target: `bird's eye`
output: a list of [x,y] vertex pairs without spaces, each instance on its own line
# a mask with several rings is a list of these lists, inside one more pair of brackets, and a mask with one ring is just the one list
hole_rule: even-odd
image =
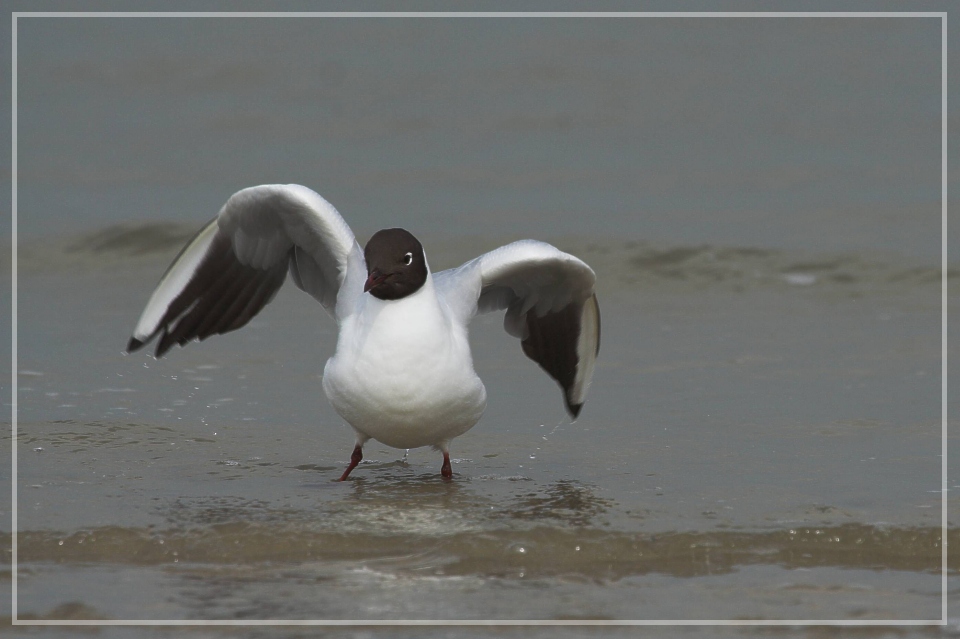
[[404,255],[404,259],[403,260],[405,265],[409,265],[412,264],[413,258],[413,254],[409,252]]

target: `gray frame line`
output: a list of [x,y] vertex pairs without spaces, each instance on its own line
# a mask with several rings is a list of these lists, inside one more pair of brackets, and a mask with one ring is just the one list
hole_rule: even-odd
[[[12,12],[12,58],[11,179],[12,281],[11,326],[12,352],[11,413],[12,528],[11,539],[11,625],[64,626],[448,626],[706,626],[945,626],[948,622],[948,501],[948,417],[947,394],[948,366],[947,342],[948,310],[947,178],[948,174],[947,100],[948,80],[947,12],[837,12]],[[18,312],[17,265],[17,24],[18,18],[71,18],[467,18],[725,18],[833,18],[837,17],[936,18],[941,19],[941,232],[941,516],[941,620],[571,620],[48,620],[20,620],[17,615],[18,548],[17,447],[18,384],[17,317]]]

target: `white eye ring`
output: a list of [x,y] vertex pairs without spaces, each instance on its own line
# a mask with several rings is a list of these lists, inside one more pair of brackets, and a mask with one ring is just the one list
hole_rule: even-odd
[[404,255],[404,265],[408,265],[412,264],[413,258],[413,256],[411,252],[409,252]]

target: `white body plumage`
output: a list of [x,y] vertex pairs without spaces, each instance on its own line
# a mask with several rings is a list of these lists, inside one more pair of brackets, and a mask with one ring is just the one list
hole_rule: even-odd
[[357,310],[341,322],[336,354],[328,360],[324,371],[323,388],[333,407],[357,431],[359,440],[371,438],[396,448],[413,448],[430,445],[445,448],[451,439],[464,433],[478,422],[486,406],[486,390],[473,368],[466,327],[453,321],[447,309],[438,298],[430,275],[418,291],[400,300],[385,301],[366,295]]

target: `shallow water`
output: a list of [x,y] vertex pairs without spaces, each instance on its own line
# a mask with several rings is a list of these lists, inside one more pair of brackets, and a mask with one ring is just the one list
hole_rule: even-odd
[[[30,243],[24,245],[20,284],[20,326],[19,603],[23,615],[52,615],[72,604],[73,615],[120,619],[325,619],[938,618],[940,609],[940,471],[938,285],[932,269],[904,260],[723,248],[565,242],[598,270],[603,311],[603,353],[585,412],[574,425],[565,418],[558,390],[502,331],[497,317],[478,318],[471,333],[478,367],[491,401],[482,423],[453,443],[454,482],[439,479],[439,455],[424,448],[405,453],[371,442],[350,482],[336,483],[352,447],[352,435],[320,392],[320,370],[335,341],[334,323],[308,298],[290,288],[243,331],[177,350],[162,360],[120,351],[142,300],[172,254],[167,239],[144,251],[141,229],[126,228],[73,239],[57,259],[34,260]],[[454,264],[453,252],[473,255],[500,240],[445,242],[436,268]],[[171,237],[186,236],[189,228],[171,227]]]
[[[19,619],[340,620],[703,620],[939,619],[941,614],[941,449],[939,27],[937,21],[478,21],[450,21],[34,20],[21,22],[18,290],[17,592]],[[604,338],[594,384],[579,421],[568,422],[557,387],[524,356],[493,315],[476,319],[471,334],[477,370],[488,388],[489,406],[481,423],[453,443],[454,480],[440,480],[440,455],[427,449],[399,451],[371,442],[349,482],[337,483],[354,438],[323,397],[319,375],[335,344],[335,326],[320,307],[291,287],[242,331],[172,351],[164,360],[121,352],[152,287],[182,243],[239,187],[270,181],[303,182],[331,199],[362,239],[384,224],[403,224],[421,236],[434,270],[453,266],[517,237],[534,235],[580,256],[597,270]],[[841,635],[831,628],[660,627],[661,636]],[[950,627],[857,628],[864,635],[946,636],[958,629],[952,609]],[[423,637],[426,629],[355,627],[330,635]],[[247,628],[242,636],[316,636],[317,628]],[[567,628],[578,636],[637,636],[636,628]],[[503,636],[556,636],[558,628],[498,628]],[[100,636],[153,636],[165,630],[101,627]],[[455,627],[428,631],[439,636],[480,636],[490,629]],[[958,547],[957,498],[951,495],[949,542]],[[956,317],[956,263],[950,261],[949,310]],[[62,636],[78,629],[30,628],[31,636]],[[955,454],[947,473],[951,490],[960,484]],[[224,628],[192,628],[191,636],[223,636]],[[949,591],[955,600],[957,561],[951,557]],[[8,323],[10,297],[5,290],[0,315]]]

